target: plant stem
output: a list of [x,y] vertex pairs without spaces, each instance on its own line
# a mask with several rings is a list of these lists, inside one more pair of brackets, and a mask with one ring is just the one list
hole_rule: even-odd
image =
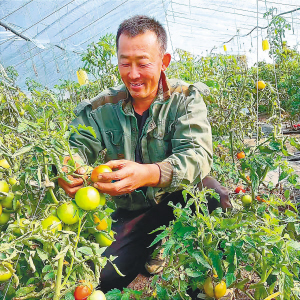
[[[49,179],[48,167],[47,163],[47,159],[45,155],[44,154],[44,159],[45,175],[45,179],[46,183],[49,183],[50,182]],[[53,191],[53,188],[51,187],[50,186],[49,191],[53,201],[55,204],[59,204],[59,202],[56,197]]]
[[60,298],[60,291],[62,287],[61,283],[62,277],[63,265],[64,259],[64,255],[59,259],[58,264],[57,274],[55,288],[55,293],[53,299],[54,300],[59,300]]
[[230,144],[230,151],[232,159],[233,164],[235,164],[234,160],[233,147],[233,135],[232,131],[229,132]]
[[[75,254],[78,245],[81,229],[81,223],[82,219],[80,217],[79,219],[78,230],[75,244],[74,248],[74,252]],[[74,262],[74,257],[72,257],[70,267],[67,275],[66,275],[62,284],[61,287],[64,287],[65,286],[70,275],[72,271],[72,269]]]

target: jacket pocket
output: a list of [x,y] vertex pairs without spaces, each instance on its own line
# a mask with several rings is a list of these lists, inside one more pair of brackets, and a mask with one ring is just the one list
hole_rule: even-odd
[[106,149],[107,149],[106,157],[108,160],[117,159],[118,159],[124,155],[124,136],[123,131],[119,130],[106,130],[104,139]]

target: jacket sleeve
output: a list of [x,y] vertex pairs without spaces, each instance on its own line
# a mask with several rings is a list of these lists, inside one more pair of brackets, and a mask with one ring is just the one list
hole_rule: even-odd
[[81,157],[90,164],[93,164],[99,156],[99,152],[104,149],[104,147],[100,129],[94,115],[91,103],[89,100],[84,100],[78,105],[74,111],[77,116],[70,124],[69,127],[75,126],[78,132],[73,132],[70,137],[69,142],[71,147],[77,148]]
[[158,165],[161,171],[160,183],[156,187],[160,187],[169,192],[179,188],[181,184],[190,184],[194,185],[201,181],[210,171],[213,157],[211,128],[207,116],[207,111],[206,106],[199,91],[208,96],[210,90],[203,90],[204,84],[199,83],[194,85],[189,85],[189,96],[181,95],[174,134],[172,138],[172,154]]

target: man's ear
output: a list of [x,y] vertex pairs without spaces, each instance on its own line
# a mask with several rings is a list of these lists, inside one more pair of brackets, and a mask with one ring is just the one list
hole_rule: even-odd
[[162,60],[162,70],[165,71],[169,65],[171,60],[171,54],[169,53],[165,53]]

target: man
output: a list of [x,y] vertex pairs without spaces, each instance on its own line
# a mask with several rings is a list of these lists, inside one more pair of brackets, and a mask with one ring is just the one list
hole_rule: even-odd
[[[111,195],[118,209],[113,216],[113,230],[117,233],[115,242],[106,250],[105,255],[119,256],[114,262],[126,276],[121,278],[111,266],[107,265],[101,273],[100,288],[105,292],[115,287],[120,288],[128,285],[142,269],[152,249],[147,248],[156,236],[148,233],[162,225],[168,225],[173,218],[173,213],[168,201],[184,203],[180,187],[181,183],[195,185],[203,180],[204,185],[217,190],[221,196],[221,205],[224,209],[230,206],[227,192],[213,179],[205,176],[209,173],[212,161],[212,148],[211,131],[207,116],[206,107],[200,94],[208,94],[208,88],[203,84],[189,85],[179,80],[167,80],[164,72],[171,61],[171,55],[166,52],[167,44],[167,36],[163,27],[154,19],[144,16],[136,16],[124,21],[120,26],[116,38],[119,71],[124,85],[104,91],[90,101],[86,100],[79,104],[75,111],[77,117],[71,124],[75,126],[81,124],[92,127],[95,132],[95,137],[87,130],[79,129],[80,134],[73,134],[70,139],[71,146],[78,148],[81,156],[91,164],[95,162],[101,150],[106,149],[106,164],[116,171],[109,173],[103,173],[94,185],[100,191]],[[61,179],[59,183],[69,195],[74,195],[84,182],[80,178],[69,184]]]

